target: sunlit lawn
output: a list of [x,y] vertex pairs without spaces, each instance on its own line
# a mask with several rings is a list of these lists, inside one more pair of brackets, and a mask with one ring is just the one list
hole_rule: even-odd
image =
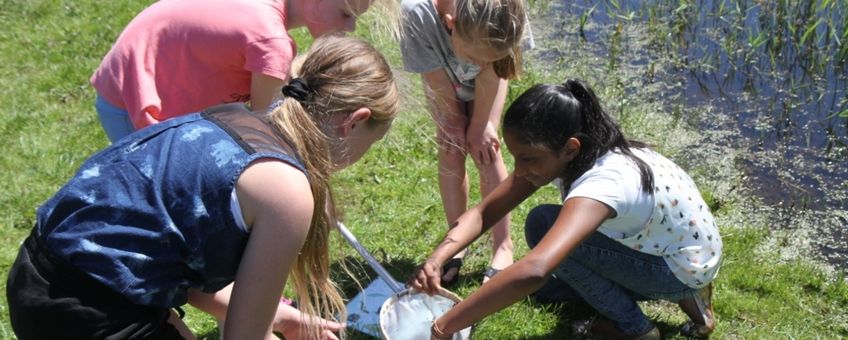
[[[86,81],[125,24],[150,1],[90,1],[5,0],[0,10],[0,107],[4,110],[0,118],[0,193],[0,204],[6,212],[0,219],[0,266],[4,280],[21,242],[33,225],[35,208],[50,196],[76,169],[85,158],[107,144],[93,108],[93,91]],[[346,223],[365,246],[383,261],[394,276],[402,281],[441,239],[445,226],[436,180],[434,127],[422,104],[418,77],[401,72],[397,45],[383,34],[369,30],[374,17],[366,17],[360,24],[357,34],[371,39],[398,68],[398,78],[406,95],[403,110],[390,132],[360,163],[336,176],[336,198],[344,209]],[[778,263],[772,259],[782,248],[763,248],[771,234],[767,226],[739,224],[724,216],[736,215],[733,197],[713,197],[712,202],[723,202],[718,221],[733,221],[721,226],[727,255],[716,285],[716,309],[719,321],[715,338],[848,338],[848,287],[843,278],[830,275],[802,260]],[[541,67],[530,56],[527,76],[512,84],[511,99],[535,81],[557,82],[569,75],[589,79],[621,117],[627,133],[652,142],[681,162],[686,159],[685,151],[671,146],[670,139],[693,140],[687,127],[664,112],[647,112],[648,104],[625,98],[622,88],[604,85],[625,83],[631,79],[623,71],[590,69],[588,60],[572,60]],[[525,300],[477,324],[475,336],[481,339],[558,339],[570,336],[569,321],[592,316],[590,310],[580,305],[539,306]],[[465,297],[478,286],[489,257],[488,243],[483,239],[472,247],[456,292]],[[527,251],[522,229],[525,213],[536,204],[556,201],[557,194],[552,187],[542,190],[512,214],[513,236],[519,256]],[[669,337],[676,337],[685,317],[670,303],[646,303],[648,313]],[[189,309],[188,323],[197,334],[207,338],[219,337],[213,320],[197,311]],[[374,275],[351,249],[340,241],[335,250],[343,252],[357,277],[365,285]],[[0,337],[13,339],[5,297],[0,300]],[[338,271],[336,277],[349,298],[357,292],[352,280]],[[699,182],[707,196],[717,196],[711,182]],[[310,42],[302,31],[295,32],[302,49]],[[708,168],[694,163],[696,182]],[[539,40],[541,48],[557,44]],[[353,338],[365,337],[350,331]],[[475,190],[472,201],[479,199]]]

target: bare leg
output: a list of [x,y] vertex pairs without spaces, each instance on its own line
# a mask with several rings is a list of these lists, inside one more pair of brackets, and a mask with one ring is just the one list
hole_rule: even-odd
[[716,322],[712,306],[712,283],[698,291],[697,296],[678,301],[678,304],[682,311],[690,318],[691,322],[684,325],[682,332],[688,336],[699,337],[706,337],[714,330]]
[[[510,216],[508,213],[504,218],[495,223],[492,228],[492,252],[493,256],[489,267],[500,270],[505,268],[513,263],[513,244],[511,240],[509,228],[510,220]],[[493,191],[508,175],[501,153],[497,151],[494,161],[488,165],[484,165],[476,164],[480,174],[480,179],[481,195],[484,197]],[[484,277],[484,282],[488,280],[488,277]]]
[[[468,178],[465,167],[465,153],[452,146],[440,146],[438,154],[439,162],[439,187],[446,218],[449,226],[466,210],[468,202],[468,193],[469,187]],[[443,274],[442,280],[451,281],[458,275],[458,268],[454,268]],[[454,257],[461,258],[466,254],[464,250]]]

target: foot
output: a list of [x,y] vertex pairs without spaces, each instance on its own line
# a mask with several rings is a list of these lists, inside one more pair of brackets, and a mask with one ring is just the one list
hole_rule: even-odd
[[484,272],[484,278],[483,283],[487,282],[489,280],[502,270],[500,269],[496,269],[492,267],[488,267]]
[[653,325],[647,330],[638,334],[629,334],[622,331],[617,327],[613,321],[602,317],[597,317],[588,320],[576,321],[572,326],[575,335],[581,335],[585,337],[589,337],[595,339],[620,339],[649,340],[660,339],[661,335],[657,327]]
[[492,260],[489,266],[484,273],[483,283],[487,282],[492,277],[499,272],[509,266],[513,263],[513,250],[511,242],[507,245],[496,248],[493,255]]
[[453,258],[447,262],[443,265],[442,269],[441,286],[450,286],[454,284],[458,281],[460,268],[462,267],[463,263],[463,258]]
[[678,301],[678,304],[682,311],[689,317],[691,321],[685,324],[681,329],[681,333],[689,337],[704,338],[708,337],[715,327],[715,320],[712,305],[712,286],[711,284],[698,291],[694,297],[685,299]]

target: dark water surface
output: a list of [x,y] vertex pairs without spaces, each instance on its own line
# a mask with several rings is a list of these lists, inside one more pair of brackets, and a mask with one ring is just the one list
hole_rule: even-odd
[[[746,175],[745,183],[768,210],[774,228],[810,228],[815,236],[813,243],[821,258],[842,269],[848,269],[848,213],[848,70],[848,1],[656,1],[565,1],[552,4],[550,10],[533,20],[555,26],[547,34],[565,42],[561,46],[597,48],[595,55],[612,63],[624,63],[642,67],[646,81],[669,84],[662,101],[691,109],[668,111],[678,114],[701,130],[729,132],[716,142],[726,143],[742,151],[736,163]],[[641,26],[640,44],[627,43],[634,37],[622,35],[622,26]],[[548,58],[568,61],[570,51],[558,51]],[[640,45],[635,58],[631,52],[625,60],[620,50]],[[697,107],[709,107],[707,116],[691,116]],[[664,72],[652,72],[654,67],[662,67]]]

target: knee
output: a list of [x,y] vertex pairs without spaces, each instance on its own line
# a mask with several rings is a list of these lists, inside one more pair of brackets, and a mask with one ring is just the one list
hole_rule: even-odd
[[442,162],[445,162],[449,164],[460,164],[464,167],[466,156],[465,151],[460,148],[456,146],[439,146],[438,156]]
[[530,211],[525,222],[525,238],[529,246],[532,248],[536,246],[552,226],[561,208],[561,205],[548,204],[537,206]]

